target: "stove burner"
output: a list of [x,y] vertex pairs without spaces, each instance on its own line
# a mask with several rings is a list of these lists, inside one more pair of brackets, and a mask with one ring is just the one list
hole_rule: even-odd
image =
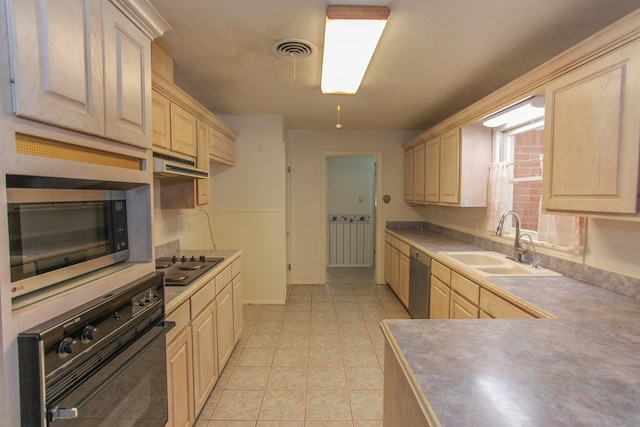
[[172,264],[171,262],[167,261],[156,261],[156,269],[162,269],[170,267]]
[[165,275],[165,281],[170,282],[182,282],[188,278],[188,274],[175,273],[173,274],[169,274]]
[[165,276],[165,286],[186,286],[188,285],[225,259],[222,257],[191,256],[181,256],[175,255],[171,257],[162,257],[155,260],[157,270],[164,272]]
[[200,269],[204,267],[204,263],[196,262],[181,262],[183,263],[176,264],[177,269],[182,270],[196,270]]

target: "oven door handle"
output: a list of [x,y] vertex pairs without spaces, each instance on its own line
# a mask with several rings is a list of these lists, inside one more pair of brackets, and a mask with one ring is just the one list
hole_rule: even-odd
[[99,392],[116,376],[125,369],[133,362],[149,347],[159,340],[165,337],[169,330],[176,326],[175,322],[164,320],[148,331],[145,335],[151,333],[156,334],[146,344],[130,356],[116,369],[106,378],[88,393],[79,400],[75,406],[69,408],[54,406],[48,410],[49,421],[53,421],[66,419],[73,419],[78,417],[80,407]]

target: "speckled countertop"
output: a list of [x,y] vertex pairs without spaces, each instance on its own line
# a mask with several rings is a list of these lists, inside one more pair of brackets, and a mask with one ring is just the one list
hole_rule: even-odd
[[[471,320],[387,320],[382,323],[383,332],[414,385],[423,393],[418,397],[433,415],[432,424],[446,426],[640,426],[640,301],[566,277],[483,278],[486,287],[512,295],[553,315],[557,319]],[[480,248],[437,234],[416,230],[394,230],[396,235],[437,258],[437,251],[476,250]]]
[[170,313],[185,301],[199,289],[228,266],[241,255],[241,250],[181,250],[179,254],[187,256],[195,255],[196,256],[203,255],[207,257],[222,257],[225,259],[209,271],[200,277],[194,282],[186,286],[165,286],[165,302],[166,312]]

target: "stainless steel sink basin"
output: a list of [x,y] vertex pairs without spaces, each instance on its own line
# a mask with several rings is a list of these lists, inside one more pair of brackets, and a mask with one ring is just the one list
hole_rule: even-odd
[[520,276],[524,277],[543,276],[561,276],[561,274],[554,271],[538,267],[534,268],[526,264],[518,263],[508,258],[503,254],[491,251],[463,251],[459,252],[440,252],[439,254],[448,260],[479,275],[489,277],[502,277],[509,276],[516,277]]

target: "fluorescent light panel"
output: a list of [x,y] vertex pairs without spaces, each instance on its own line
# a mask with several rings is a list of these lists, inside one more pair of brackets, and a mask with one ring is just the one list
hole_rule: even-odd
[[483,124],[486,127],[499,127],[504,126],[509,127],[537,119],[544,116],[544,98],[539,96],[528,99],[489,116],[484,119]]
[[391,9],[385,6],[340,6],[336,5],[327,7],[321,88],[322,94],[356,94],[375,49],[383,31]]

